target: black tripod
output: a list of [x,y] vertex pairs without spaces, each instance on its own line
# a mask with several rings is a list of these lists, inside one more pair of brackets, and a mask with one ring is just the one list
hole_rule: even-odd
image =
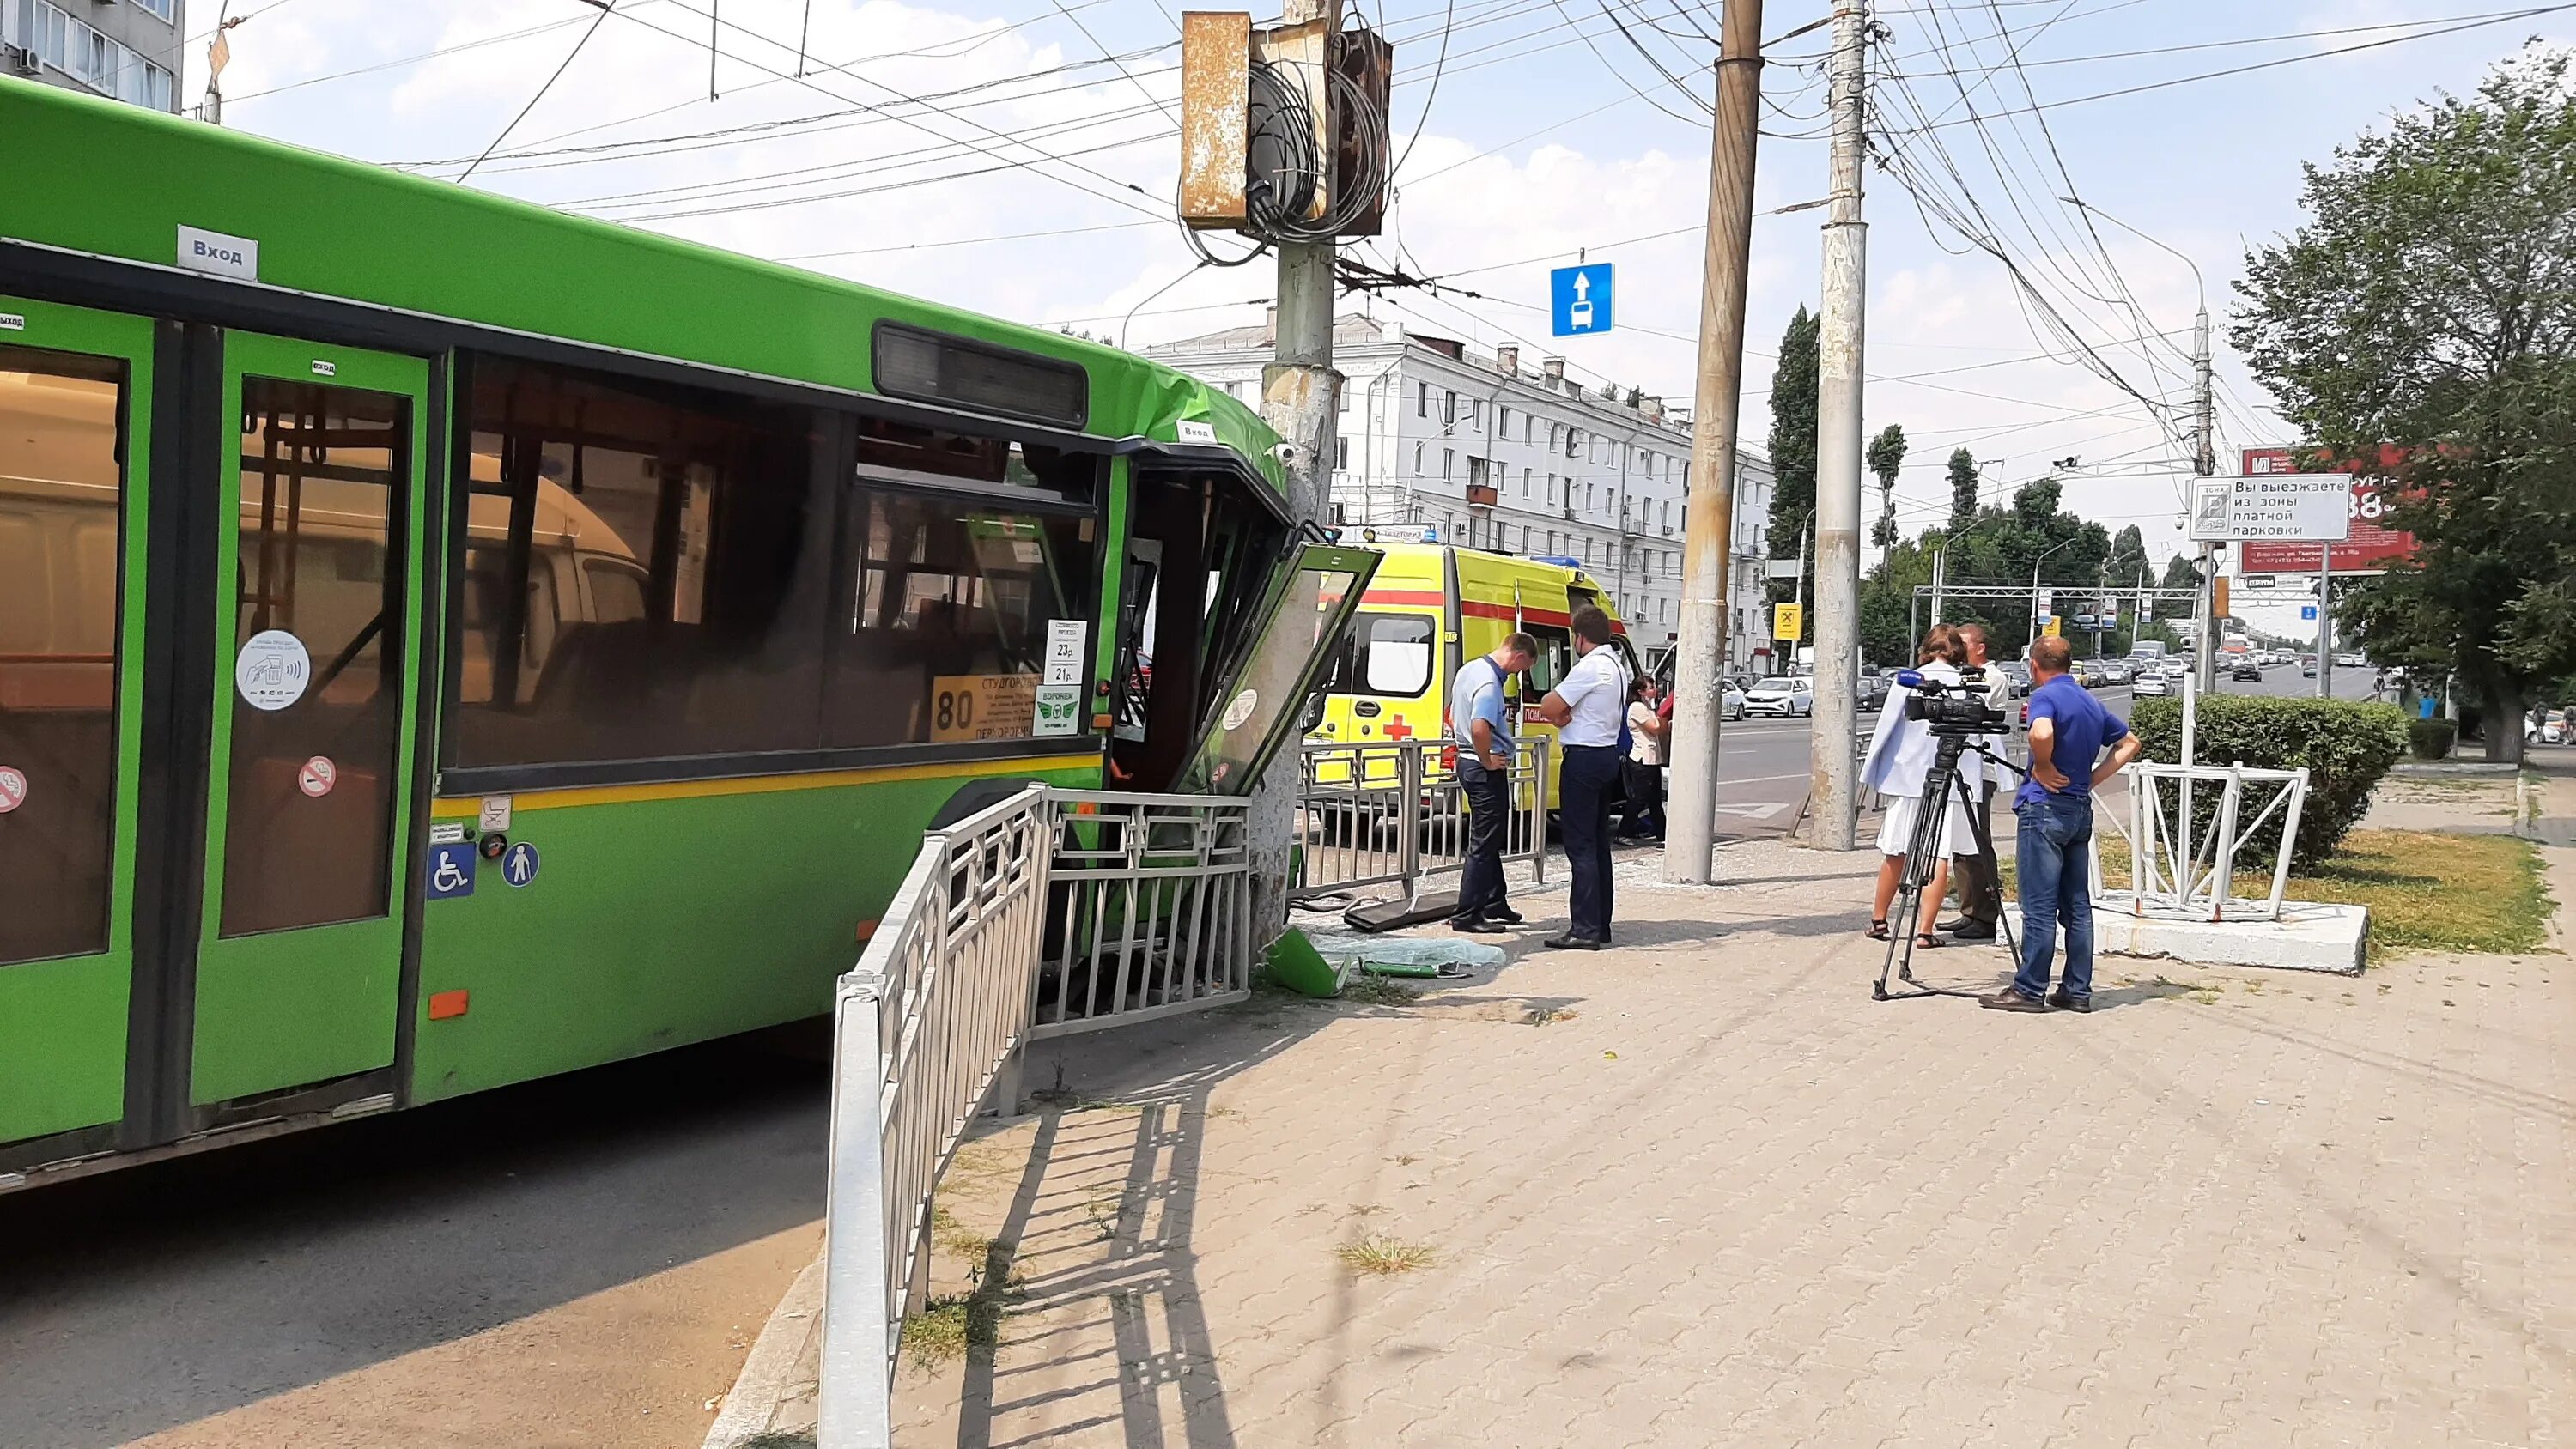
[[[1873,988],[1874,1001],[1945,995],[1977,995],[1972,991],[1923,985],[1910,971],[1917,940],[1920,903],[1939,859],[1946,803],[1954,794],[1965,808],[1973,844],[1982,857],[1993,857],[1991,828],[1984,805],[1957,770],[1962,756],[1971,754],[2019,775],[2020,769],[1987,748],[1985,733],[1932,725],[1937,742],[1934,762],[1926,777],[1920,810],[1914,823],[1896,902],[1887,914],[1890,927],[1887,953]],[[1998,923],[2012,960],[2018,964],[2021,955],[2008,918],[1998,909]],[[1912,990],[1891,992],[1888,985],[1891,971]],[[1903,924],[1901,960],[1897,924]]]

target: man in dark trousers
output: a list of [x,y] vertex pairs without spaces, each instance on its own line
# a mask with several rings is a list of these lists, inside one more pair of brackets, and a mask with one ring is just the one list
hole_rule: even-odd
[[[1961,905],[1960,916],[1941,927],[1961,941],[1990,941],[1996,938],[2001,914],[1999,866],[1990,842],[1976,852],[1957,856],[1952,879],[1958,883]],[[1983,671],[1982,701],[2000,712],[2008,709],[2011,697],[2011,681],[1989,661],[1987,636],[1983,627],[1972,622],[1957,625],[1956,634],[1966,649],[1968,669]],[[1981,785],[1975,782],[1979,818],[1990,820],[1997,768],[1979,760],[1963,761],[1963,769],[1981,769]]]
[[1507,678],[1527,672],[1537,655],[1536,642],[1526,633],[1511,633],[1497,649],[1466,664],[1455,678],[1451,692],[1452,740],[1457,749],[1457,773],[1468,808],[1468,840],[1457,905],[1449,923],[1456,931],[1497,934],[1523,918],[1508,905],[1501,860],[1509,811],[1509,783],[1514,744],[1504,686]]
[[1578,661],[1537,706],[1541,718],[1560,730],[1559,825],[1570,868],[1570,923],[1566,930],[1545,943],[1549,948],[1598,950],[1609,945],[1612,914],[1610,819],[1613,794],[1620,780],[1620,730],[1631,687],[1630,673],[1618,649],[1611,645],[1612,625],[1602,609],[1587,607],[1574,610],[1570,622]]
[[[2051,636],[2036,640],[2030,657],[2034,686],[2030,699],[2030,769],[2015,798],[2019,896],[2023,912],[2022,960],[2013,983],[1979,1001],[1988,1009],[2023,1012],[2091,1010],[2093,936],[2088,851],[2093,830],[2091,792],[2137,756],[2140,744],[2129,728],[2068,675],[2072,651],[2064,639]],[[2061,926],[2065,935],[2066,965],[2059,989],[2049,991],[2050,970]]]

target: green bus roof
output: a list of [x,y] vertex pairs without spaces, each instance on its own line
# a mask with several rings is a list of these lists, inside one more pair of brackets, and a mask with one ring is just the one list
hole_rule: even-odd
[[1249,408],[1175,370],[1103,345],[900,296],[832,277],[27,81],[0,76],[0,135],[8,138],[8,184],[0,189],[0,238],[165,267],[176,266],[181,226],[256,241],[258,283],[267,286],[851,391],[873,392],[870,340],[875,322],[887,318],[1080,364],[1090,377],[1089,433],[1175,441],[1180,420],[1202,421],[1278,488],[1275,436]]

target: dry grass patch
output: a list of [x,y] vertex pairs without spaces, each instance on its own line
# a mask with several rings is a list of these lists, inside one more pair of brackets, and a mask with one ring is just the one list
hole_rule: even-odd
[[1364,1275],[1385,1276],[1407,1273],[1432,1265],[1435,1255],[1428,1245],[1397,1240],[1380,1234],[1369,1234],[1357,1242],[1336,1249],[1336,1255],[1346,1267]]

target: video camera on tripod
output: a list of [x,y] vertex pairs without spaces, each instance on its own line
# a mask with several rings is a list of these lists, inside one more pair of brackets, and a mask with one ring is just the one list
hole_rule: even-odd
[[1963,672],[1960,682],[1954,685],[1916,670],[1899,671],[1894,682],[1910,691],[1905,710],[1906,718],[1925,723],[1935,736],[1962,737],[2002,733],[2008,726],[2003,710],[1985,704],[1982,697],[1988,685],[1982,667],[1969,667]]
[[[1988,762],[2008,771],[2018,770],[1983,742],[2008,730],[2005,712],[1984,702],[1989,682],[1982,667],[1969,667],[1954,682],[1916,670],[1899,671],[1894,682],[1908,690],[1904,718],[1923,724],[1936,745],[1909,840],[1898,895],[1887,919],[1912,923],[1938,861],[1951,852],[1942,843],[1945,819],[1953,809],[1965,816],[1971,838],[1979,854],[1992,856],[1992,841],[1983,798],[1960,769],[1963,755],[1976,757],[1979,773]],[[1889,935],[1888,949],[1872,993],[1882,1002],[1902,996],[1973,994],[1920,982],[1911,969],[1918,933],[1910,929]],[[2006,948],[2016,960],[2020,952],[2009,920],[2001,922]],[[1910,990],[1892,994],[1888,984],[1892,971]]]

